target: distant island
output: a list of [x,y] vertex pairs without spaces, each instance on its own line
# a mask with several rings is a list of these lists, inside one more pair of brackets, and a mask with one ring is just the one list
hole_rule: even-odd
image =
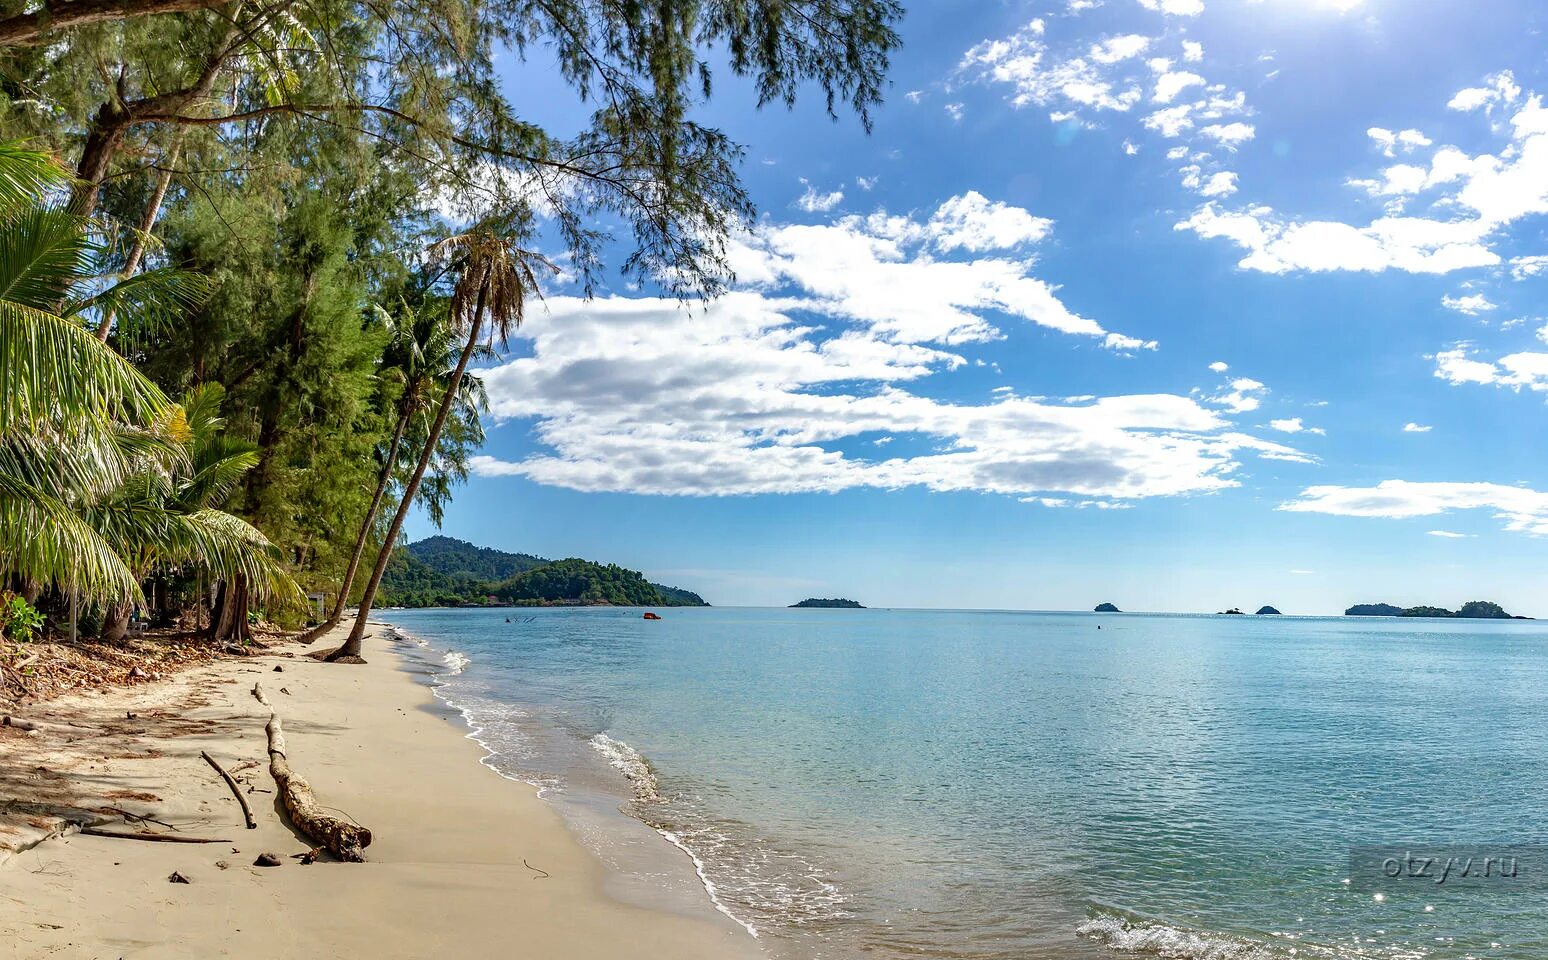
[[866,609],[863,605],[855,601],[846,599],[830,599],[808,598],[790,606],[790,608],[832,608],[855,609]]
[[1256,615],[1282,615],[1280,611],[1273,606],[1265,605],[1260,608],[1256,611]]
[[709,606],[697,593],[648,581],[637,571],[578,558],[555,561],[527,554],[505,552],[445,536],[434,536],[396,549],[383,575],[378,604],[382,606],[424,607],[435,606]]
[[1094,612],[1103,613],[1120,613],[1121,611],[1117,606],[1111,603],[1104,602],[1099,604],[1094,608]]
[[1528,617],[1509,615],[1499,604],[1486,601],[1472,601],[1464,604],[1455,612],[1445,608],[1424,605],[1405,608],[1386,603],[1357,604],[1346,609],[1344,616],[1370,616],[1471,619],[1532,619]]
[[1241,609],[1234,607],[1221,612],[1220,615],[1237,615],[1235,616],[1245,615]]

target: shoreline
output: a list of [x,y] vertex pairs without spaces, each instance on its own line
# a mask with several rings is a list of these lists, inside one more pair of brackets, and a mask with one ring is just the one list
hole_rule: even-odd
[[[501,778],[530,789],[559,813],[569,829],[592,853],[609,865],[607,883],[610,894],[634,905],[695,914],[703,909],[704,902],[755,940],[761,937],[758,929],[732,911],[721,898],[703,860],[680,836],[623,809],[631,802],[627,792],[599,794],[567,779],[532,779],[500,767],[501,749],[487,739],[487,723],[474,716],[472,708],[448,696],[446,679],[460,674],[473,662],[466,653],[414,633],[395,623],[371,620],[391,634],[386,639],[399,647],[400,668],[432,693],[436,712],[461,728],[465,737],[481,749],[480,764]],[[621,786],[634,786],[630,773],[620,768],[616,759],[607,759],[607,765],[619,771]],[[671,890],[649,888],[664,881],[673,885]],[[590,798],[590,802],[572,796],[572,790]],[[689,878],[691,890],[684,890],[682,880]],[[422,671],[408,666],[412,663],[424,667]],[[622,862],[614,856],[623,853]]]
[[[133,842],[74,833],[43,842],[0,863],[6,894],[0,898],[0,940],[3,957],[128,957],[505,956],[514,948],[554,957],[668,956],[754,959],[764,956],[755,939],[716,908],[701,888],[699,903],[675,910],[620,893],[619,879],[534,786],[496,770],[461,710],[435,694],[431,663],[417,663],[382,626],[363,666],[320,665],[292,644],[186,671],[161,682],[95,694],[69,695],[38,707],[37,717],[82,725],[59,733],[6,737],[0,747],[13,761],[0,780],[7,799],[39,797],[58,810],[95,811],[109,805],[174,824],[185,835],[232,841],[205,845]],[[292,762],[316,790],[320,802],[355,817],[376,834],[363,865],[291,859],[311,846],[281,819],[272,793],[247,793],[260,827],[246,831],[234,797],[199,755],[205,749],[236,775],[246,791],[271,790],[263,726],[269,712],[249,694],[258,680],[285,721]],[[278,868],[250,866],[260,851],[279,855]],[[643,824],[661,855],[679,855]],[[189,879],[187,885],[167,881],[174,870]],[[115,816],[112,830],[134,830]]]

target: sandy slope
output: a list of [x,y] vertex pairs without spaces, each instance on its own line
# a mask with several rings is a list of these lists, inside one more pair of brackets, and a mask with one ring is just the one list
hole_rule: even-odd
[[[0,957],[245,957],[652,958],[733,960],[760,956],[755,940],[706,906],[702,917],[655,912],[615,902],[603,893],[604,869],[530,787],[502,779],[478,763],[482,750],[456,725],[433,711],[430,692],[398,668],[400,659],[379,640],[369,645],[367,667],[330,666],[283,654],[226,662],[135,690],[50,704],[49,715],[113,733],[0,739],[0,802],[22,795],[92,811],[107,803],[174,823],[186,834],[230,839],[230,844],[190,845],[137,842],[77,835],[47,841],[0,866]],[[309,846],[282,822],[272,793],[250,793],[260,828],[244,830],[236,801],[198,753],[206,749],[229,768],[265,759],[264,708],[248,692],[259,679],[284,719],[291,760],[324,802],[371,827],[376,835],[365,864],[301,864],[290,858]],[[266,764],[253,764],[239,774],[251,787],[273,789]],[[251,866],[259,852],[276,852],[285,862],[278,869]],[[191,880],[185,885],[167,881],[174,870]]]

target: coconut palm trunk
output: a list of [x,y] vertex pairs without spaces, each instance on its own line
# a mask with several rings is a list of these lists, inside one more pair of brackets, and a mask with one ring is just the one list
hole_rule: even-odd
[[371,531],[390,483],[405,431],[413,411],[411,405],[404,403],[400,412],[374,495],[362,519],[354,546],[332,610],[324,621],[301,636],[301,643],[312,643],[331,630],[340,622]]
[[436,417],[424,441],[424,446],[414,472],[405,488],[390,527],[385,537],[360,602],[355,623],[347,640],[325,659],[329,662],[362,662],[360,655],[364,633],[370,610],[393,549],[431,459],[435,454],[439,438],[455,402],[467,366],[478,345],[483,326],[485,292],[480,289],[471,327],[466,344],[442,397]]

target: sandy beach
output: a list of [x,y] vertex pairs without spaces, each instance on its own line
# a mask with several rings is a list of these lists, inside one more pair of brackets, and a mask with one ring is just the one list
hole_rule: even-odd
[[[32,716],[77,726],[31,734],[7,728],[0,732],[0,805],[15,798],[0,829],[14,847],[58,824],[60,812],[122,833],[138,830],[112,808],[175,824],[178,834],[230,841],[203,845],[109,839],[66,831],[0,862],[0,955],[6,958],[77,957],[373,957],[734,958],[762,956],[755,939],[704,901],[703,912],[652,910],[621,902],[607,893],[608,871],[529,785],[504,779],[480,763],[482,750],[410,674],[377,627],[366,666],[327,666],[301,656],[305,648],[284,645],[262,656],[222,661],[165,680],[105,694],[68,696],[37,707]],[[270,712],[250,692],[258,681],[284,720],[291,761],[325,804],[370,827],[375,836],[362,865],[293,859],[311,846],[280,816],[268,771],[264,725]],[[238,803],[199,753],[207,751],[238,777],[256,815],[257,829],[245,829]],[[279,868],[252,865],[261,852],[279,856]],[[169,882],[175,871],[189,883]]]

